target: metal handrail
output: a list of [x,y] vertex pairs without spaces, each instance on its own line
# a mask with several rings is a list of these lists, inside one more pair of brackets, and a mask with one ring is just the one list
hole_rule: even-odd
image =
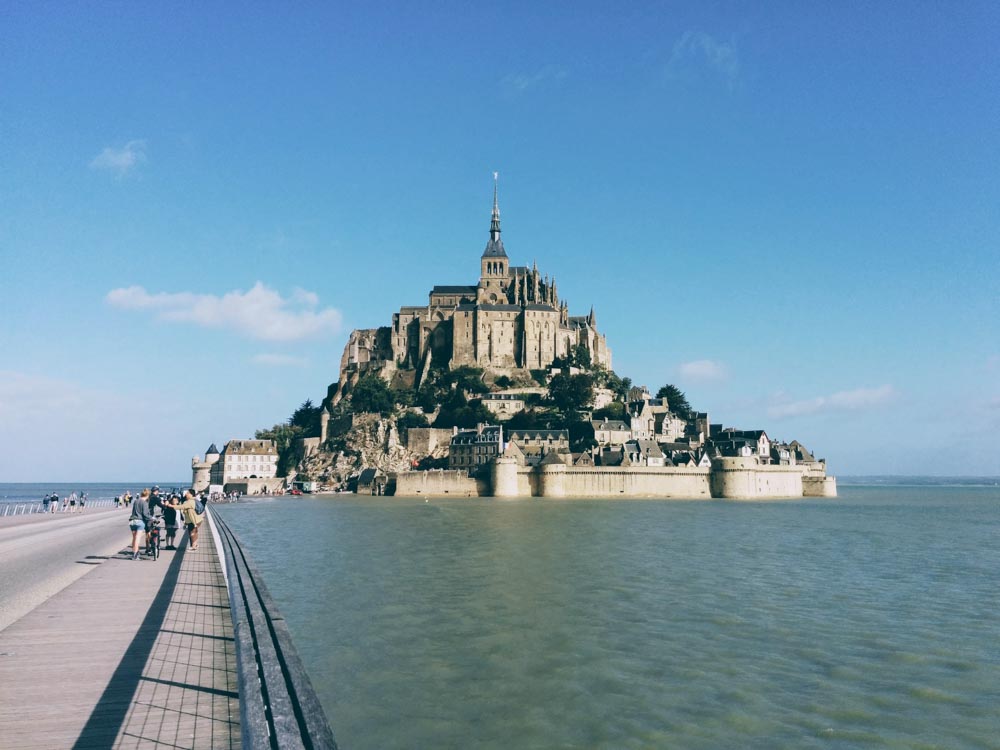
[[0,517],[6,516],[25,515],[37,513],[47,513],[51,514],[81,512],[85,513],[88,509],[100,507],[111,507],[114,503],[114,499],[106,499],[87,500],[85,506],[79,506],[79,500],[77,506],[64,505],[61,500],[57,501],[54,509],[51,502],[47,504],[43,501],[34,501],[26,503],[0,503]]
[[338,750],[332,730],[292,641],[284,619],[270,595],[258,570],[234,533],[218,514],[209,510],[214,528],[219,531],[224,554],[234,631],[240,695],[242,746],[248,750]]

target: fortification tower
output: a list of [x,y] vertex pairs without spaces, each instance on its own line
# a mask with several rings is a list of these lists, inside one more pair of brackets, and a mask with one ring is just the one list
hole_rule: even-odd
[[211,483],[211,472],[214,464],[218,462],[220,455],[216,447],[213,443],[206,452],[204,460],[196,456],[192,458],[192,486],[195,491],[199,492],[208,488]]
[[328,435],[328,425],[330,417],[330,412],[325,406],[320,413],[320,429],[321,427],[320,442],[321,446],[326,443]]

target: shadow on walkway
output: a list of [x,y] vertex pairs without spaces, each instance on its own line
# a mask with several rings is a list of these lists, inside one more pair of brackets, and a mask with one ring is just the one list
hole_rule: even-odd
[[175,590],[188,541],[185,537],[172,560],[156,595],[143,621],[74,745],[72,750],[92,750],[96,748],[111,748],[123,725],[134,696],[143,677],[143,672],[164,621]]

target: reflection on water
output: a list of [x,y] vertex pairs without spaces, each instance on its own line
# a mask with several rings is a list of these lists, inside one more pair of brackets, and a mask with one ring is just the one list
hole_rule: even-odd
[[1000,747],[1000,601],[1000,493],[994,488],[844,488],[838,501],[747,503],[700,501],[409,500],[388,498],[282,499],[220,508],[256,560],[285,616],[342,748],[713,748]]

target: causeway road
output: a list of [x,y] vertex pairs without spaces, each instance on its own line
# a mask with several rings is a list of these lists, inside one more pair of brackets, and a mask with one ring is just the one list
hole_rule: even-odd
[[101,563],[105,559],[127,547],[131,537],[128,522],[129,513],[124,508],[78,514],[61,514],[55,517],[31,516],[26,518],[37,518],[37,522],[10,524],[0,523],[0,630],[4,629]]

